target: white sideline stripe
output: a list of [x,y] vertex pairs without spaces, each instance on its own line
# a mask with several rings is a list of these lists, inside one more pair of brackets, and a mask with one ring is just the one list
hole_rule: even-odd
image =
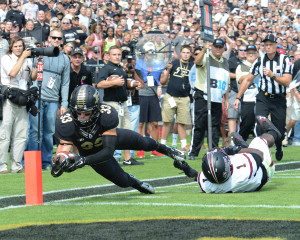
[[[79,197],[72,198],[59,200],[54,201],[44,202],[43,206],[44,205],[51,205],[51,203],[60,202],[65,202],[70,201],[81,200],[83,199],[97,197],[111,195],[123,194],[132,192],[136,192],[139,190],[130,190],[128,191],[116,192],[112,193],[102,194],[94,195]],[[10,206],[2,208],[0,208],[0,211],[3,210],[19,208],[25,207],[29,207],[32,205],[18,205],[14,206]],[[156,189],[166,187],[174,187],[183,185],[196,184],[196,182],[190,182],[192,183],[180,184],[166,186],[156,187]]]
[[[86,187],[76,188],[72,188],[68,189],[58,190],[43,192],[43,195],[51,194],[52,193],[57,193],[69,191],[75,191],[87,189],[101,188],[115,186],[117,185],[113,184],[106,184],[104,185],[97,185]],[[143,179],[140,181],[147,181],[162,180],[178,178],[184,178],[187,176],[183,175],[176,175],[178,176],[173,176],[157,178],[149,179]],[[23,197],[26,195],[24,194],[20,195],[13,195],[0,197],[0,201],[2,199],[16,197]]]
[[97,205],[109,205],[130,206],[138,206],[136,205],[145,206],[170,206],[179,207],[177,206],[184,207],[191,207],[220,208],[270,208],[289,209],[300,209],[300,205],[292,206],[287,206],[267,205],[228,205],[222,204],[216,205],[198,204],[194,204],[174,203],[153,203],[139,202],[135,203],[115,202],[97,202],[89,203],[91,202],[79,203],[73,203],[67,202],[69,203],[52,203],[48,205],[56,205],[54,206],[61,205],[74,205],[78,206]]

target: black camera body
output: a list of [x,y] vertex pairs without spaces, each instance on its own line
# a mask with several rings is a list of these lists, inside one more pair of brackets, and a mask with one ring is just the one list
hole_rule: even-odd
[[128,55],[127,58],[127,66],[128,70],[132,70],[133,69],[132,62],[133,56],[132,55]]
[[55,57],[59,55],[59,48],[57,47],[48,47],[46,48],[30,48],[31,52],[31,56],[29,57],[37,57],[42,56]]

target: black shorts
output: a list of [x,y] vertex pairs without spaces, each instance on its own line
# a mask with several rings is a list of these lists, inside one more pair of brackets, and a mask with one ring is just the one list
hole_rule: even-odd
[[162,120],[161,109],[159,102],[159,100],[157,96],[139,96],[140,104],[140,122],[157,122]]
[[257,166],[257,170],[260,167],[262,170],[263,174],[260,186],[254,191],[259,191],[268,181],[267,171],[265,167],[262,162],[263,160],[262,161],[261,157],[254,153],[251,153],[251,154],[256,162]]

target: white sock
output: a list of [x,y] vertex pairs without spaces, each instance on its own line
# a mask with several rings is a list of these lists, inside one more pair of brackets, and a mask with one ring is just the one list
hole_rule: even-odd
[[183,148],[187,146],[187,140],[185,139],[181,140],[180,139],[181,144],[181,148]]
[[172,146],[177,146],[177,144],[178,134],[174,134],[173,132],[172,137]]
[[161,144],[165,144],[166,145],[167,140],[161,139]]

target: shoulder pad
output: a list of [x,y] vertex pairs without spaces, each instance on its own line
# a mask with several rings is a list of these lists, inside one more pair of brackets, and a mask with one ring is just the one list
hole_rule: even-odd
[[75,132],[75,123],[72,117],[70,112],[67,112],[62,115],[56,120],[55,129],[55,136],[60,139],[68,141],[74,141],[73,136]]
[[112,106],[105,104],[101,104],[99,108],[100,114],[100,122],[102,126],[105,131],[108,130],[116,128],[118,126],[119,122],[118,114],[116,110]]

